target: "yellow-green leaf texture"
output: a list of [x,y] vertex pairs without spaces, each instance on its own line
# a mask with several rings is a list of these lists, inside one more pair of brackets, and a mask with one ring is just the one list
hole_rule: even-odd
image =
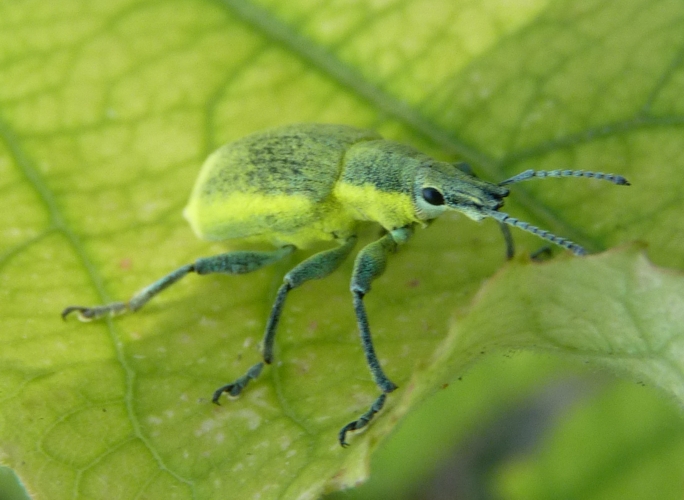
[[[375,0],[370,2],[201,0],[41,1],[0,1],[0,463],[13,468],[34,499],[186,499],[310,498],[366,479],[370,454],[416,402],[460,375],[481,355],[500,349],[548,351],[587,362],[659,389],[680,406],[684,400],[684,176],[684,4],[678,0],[546,1]],[[276,342],[276,362],[236,401],[211,405],[212,390],[240,375],[259,358],[257,348],[272,300],[284,273],[303,255],[248,276],[188,277],[136,314],[86,325],[58,318],[63,307],[73,304],[93,305],[123,298],[179,266],[231,247],[196,240],[180,215],[202,160],[217,146],[263,128],[294,122],[331,122],[376,129],[386,137],[409,143],[442,160],[468,160],[481,177],[494,182],[528,168],[615,171],[631,179],[631,188],[578,179],[534,181],[513,187],[506,211],[597,251],[620,248],[584,259],[561,255],[541,265],[525,258],[541,241],[516,231],[518,258],[506,265],[498,226],[449,216],[422,230],[394,257],[366,300],[377,351],[388,375],[400,386],[367,432],[351,436],[349,450],[337,445],[336,431],[367,408],[378,392],[364,363],[348,291],[351,261],[327,280],[307,284],[289,297]],[[517,476],[510,470],[501,491],[544,493],[528,467]],[[681,445],[674,463],[684,463]],[[371,228],[362,241],[378,236]]]

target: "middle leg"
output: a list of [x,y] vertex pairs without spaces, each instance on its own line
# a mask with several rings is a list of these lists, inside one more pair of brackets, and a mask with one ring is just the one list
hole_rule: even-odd
[[244,375],[233,382],[221,387],[215,391],[212,400],[215,404],[219,404],[219,398],[225,392],[234,397],[238,396],[250,382],[259,376],[265,364],[271,364],[273,357],[273,350],[275,335],[286,297],[291,290],[298,287],[307,281],[326,277],[339,267],[352,250],[356,242],[356,236],[351,236],[338,247],[320,252],[303,261],[285,275],[283,282],[279,289],[267,323],[262,344],[262,361],[252,366]]

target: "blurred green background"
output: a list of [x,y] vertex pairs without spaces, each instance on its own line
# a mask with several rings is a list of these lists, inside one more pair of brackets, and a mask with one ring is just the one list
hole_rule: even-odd
[[[0,465],[0,499],[27,498],[11,471],[16,471],[34,498],[250,498],[411,499],[681,499],[684,493],[684,279],[683,157],[684,145],[684,4],[678,0],[565,1],[341,0],[195,0],[47,1],[0,0]],[[497,225],[450,217],[437,221],[395,256],[367,299],[376,347],[389,374],[401,387],[368,431],[357,435],[347,451],[335,444],[336,429],[365,409],[377,392],[363,362],[348,294],[349,261],[336,275],[293,292],[277,338],[277,363],[238,401],[215,408],[207,400],[213,390],[257,360],[256,347],[277,286],[295,259],[248,277],[190,277],[137,315],[90,325],[59,321],[59,311],[71,303],[89,305],[123,298],[167,272],[198,257],[226,251],[224,245],[196,241],[180,215],[201,162],[215,147],[259,129],[297,121],[343,123],[369,128],[447,161],[468,160],[480,177],[495,182],[528,168],[601,170],[625,174],[633,183],[629,189],[589,180],[546,180],[513,186],[507,212],[583,244],[593,252],[619,248],[596,257],[576,260],[558,251],[546,264],[532,264],[527,257],[542,241],[516,230],[518,256],[507,264]],[[371,228],[361,238],[367,243],[378,233]]]

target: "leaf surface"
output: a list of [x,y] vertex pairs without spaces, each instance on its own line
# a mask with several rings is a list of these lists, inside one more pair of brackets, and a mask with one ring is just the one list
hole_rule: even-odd
[[[35,498],[308,498],[364,480],[370,453],[417,401],[460,374],[485,352],[500,349],[535,349],[575,356],[662,389],[682,404],[682,269],[684,265],[682,163],[684,8],[676,1],[631,0],[620,2],[486,2],[410,1],[360,4],[176,0],[162,3],[140,0],[100,3],[66,2],[4,2],[0,9],[0,460],[16,471]],[[392,261],[366,300],[377,351],[387,373],[400,387],[368,431],[354,436],[347,451],[335,442],[339,428],[365,411],[377,394],[360,349],[348,289],[351,261],[327,280],[307,284],[289,298],[277,338],[276,361],[240,399],[217,407],[209,402],[213,389],[239,376],[258,359],[257,345],[282,275],[306,254],[247,276],[188,277],[135,315],[84,325],[58,319],[63,306],[120,300],[181,265],[232,247],[195,240],[180,214],[203,158],[218,145],[272,125],[316,121],[374,128],[388,138],[410,143],[443,160],[468,160],[482,177],[495,182],[527,168],[618,171],[634,183],[629,189],[587,180],[546,180],[514,186],[506,211],[598,251],[637,239],[648,243],[648,259],[631,247],[583,259],[562,256],[540,266],[521,257],[506,266],[497,225],[448,216],[422,231]],[[516,233],[520,256],[536,249],[540,240]],[[378,234],[372,229],[362,236],[366,243]]]

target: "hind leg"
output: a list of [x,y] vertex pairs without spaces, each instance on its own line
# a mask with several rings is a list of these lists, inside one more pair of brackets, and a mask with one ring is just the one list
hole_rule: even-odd
[[295,246],[286,246],[274,251],[264,252],[236,251],[205,258],[196,259],[195,263],[186,265],[172,272],[139,291],[128,302],[115,302],[105,305],[89,307],[79,306],[70,306],[65,308],[61,314],[64,320],[71,312],[76,312],[80,321],[89,321],[101,318],[107,315],[117,315],[136,311],[141,308],[156,295],[192,272],[202,275],[215,273],[236,274],[242,274],[254,271],[279,260],[290,254],[295,250]]

